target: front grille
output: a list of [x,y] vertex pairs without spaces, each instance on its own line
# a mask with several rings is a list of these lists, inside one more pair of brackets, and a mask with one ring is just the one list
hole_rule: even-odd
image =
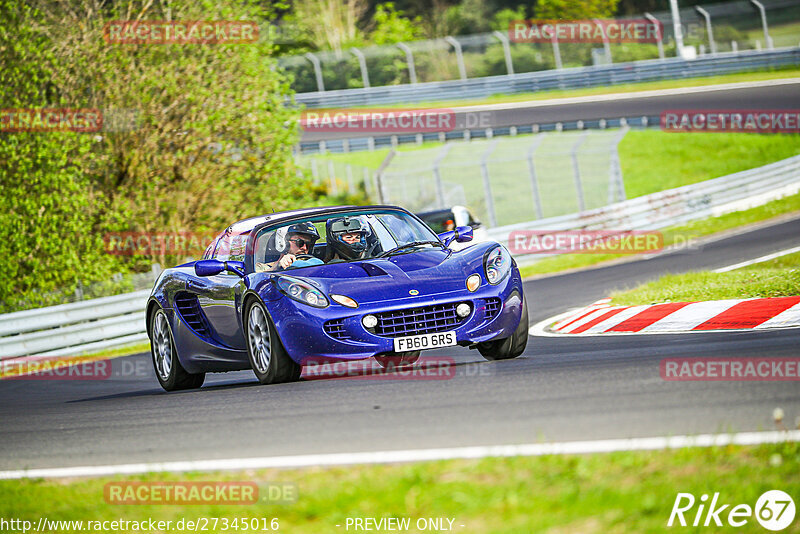
[[335,339],[340,340],[352,339],[345,329],[344,323],[344,319],[334,319],[324,323],[324,330],[327,334]]
[[200,335],[207,338],[211,337],[208,321],[201,309],[196,295],[182,292],[176,295],[175,300],[175,306],[184,320],[190,327],[193,330]]
[[484,312],[486,319],[494,319],[499,313],[501,309],[501,299],[497,297],[493,297],[486,299],[485,305]]
[[459,317],[456,313],[456,308],[460,303],[456,302],[394,311],[375,314],[378,319],[378,323],[374,330],[375,335],[387,337],[399,337],[446,331],[464,323],[468,319]]

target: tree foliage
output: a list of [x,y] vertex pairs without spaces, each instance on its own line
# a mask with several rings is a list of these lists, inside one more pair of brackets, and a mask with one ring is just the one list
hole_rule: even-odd
[[569,20],[592,19],[596,18],[600,19],[613,17],[616,11],[619,0],[537,0],[534,10],[536,18],[541,19],[556,19]]
[[103,25],[110,20],[246,20],[262,23],[272,16],[258,4],[242,2],[182,1],[166,3],[142,1],[110,2],[75,0],[21,4],[13,0],[0,0],[0,83],[4,87],[0,108],[95,108],[109,118],[124,116],[131,122],[121,129],[107,122],[103,131],[91,134],[70,132],[0,133],[0,203],[0,248],[14,265],[0,283],[0,303],[30,299],[32,294],[107,276],[111,271],[147,267],[152,260],[168,264],[181,259],[160,253],[142,257],[112,257],[104,250],[103,235],[115,232],[217,232],[233,220],[312,202],[307,181],[297,177],[290,152],[298,137],[294,111],[285,105],[291,93],[286,79],[275,67],[272,42],[264,35],[255,43],[203,44],[112,44],[103,39]]

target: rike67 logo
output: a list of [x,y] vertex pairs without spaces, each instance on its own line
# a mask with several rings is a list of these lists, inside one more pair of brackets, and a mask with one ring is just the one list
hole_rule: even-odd
[[673,506],[667,525],[671,527],[677,523],[681,526],[707,527],[712,526],[721,527],[725,524],[736,528],[744,526],[755,516],[756,521],[764,528],[773,531],[783,530],[793,523],[796,511],[795,503],[788,494],[780,490],[770,490],[762,494],[755,503],[755,507],[745,504],[732,505],[720,501],[720,494],[715,492],[709,503],[709,495],[703,494],[698,501],[692,493],[678,493]]

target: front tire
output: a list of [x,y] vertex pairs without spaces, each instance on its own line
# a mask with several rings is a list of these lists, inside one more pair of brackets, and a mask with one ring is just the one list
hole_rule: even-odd
[[188,373],[182,366],[178,358],[169,321],[163,309],[159,308],[154,313],[150,328],[151,354],[156,376],[162,388],[167,391],[172,391],[201,388],[205,378],[205,373]]
[[254,373],[261,384],[269,384],[298,381],[303,367],[293,361],[286,351],[277,334],[274,324],[265,309],[262,303],[254,299],[248,305],[245,315],[245,326],[249,360]]
[[508,338],[480,343],[478,345],[478,350],[485,359],[490,360],[502,360],[515,358],[522,354],[526,347],[528,339],[528,312],[526,302],[523,296],[522,305],[522,312],[520,322],[514,333]]

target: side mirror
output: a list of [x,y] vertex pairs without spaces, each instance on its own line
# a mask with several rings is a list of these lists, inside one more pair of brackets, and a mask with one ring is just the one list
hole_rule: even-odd
[[214,276],[226,271],[230,271],[244,278],[243,262],[237,262],[233,261],[229,262],[224,262],[216,259],[198,260],[194,265],[196,275],[203,277]]
[[473,228],[470,226],[461,226],[456,228],[455,233],[455,237],[456,241],[461,243],[466,242],[472,241],[473,237]]
[[463,242],[470,242],[473,238],[473,229],[469,226],[460,226],[454,230],[441,233],[437,235],[443,242],[448,247],[452,241]]

